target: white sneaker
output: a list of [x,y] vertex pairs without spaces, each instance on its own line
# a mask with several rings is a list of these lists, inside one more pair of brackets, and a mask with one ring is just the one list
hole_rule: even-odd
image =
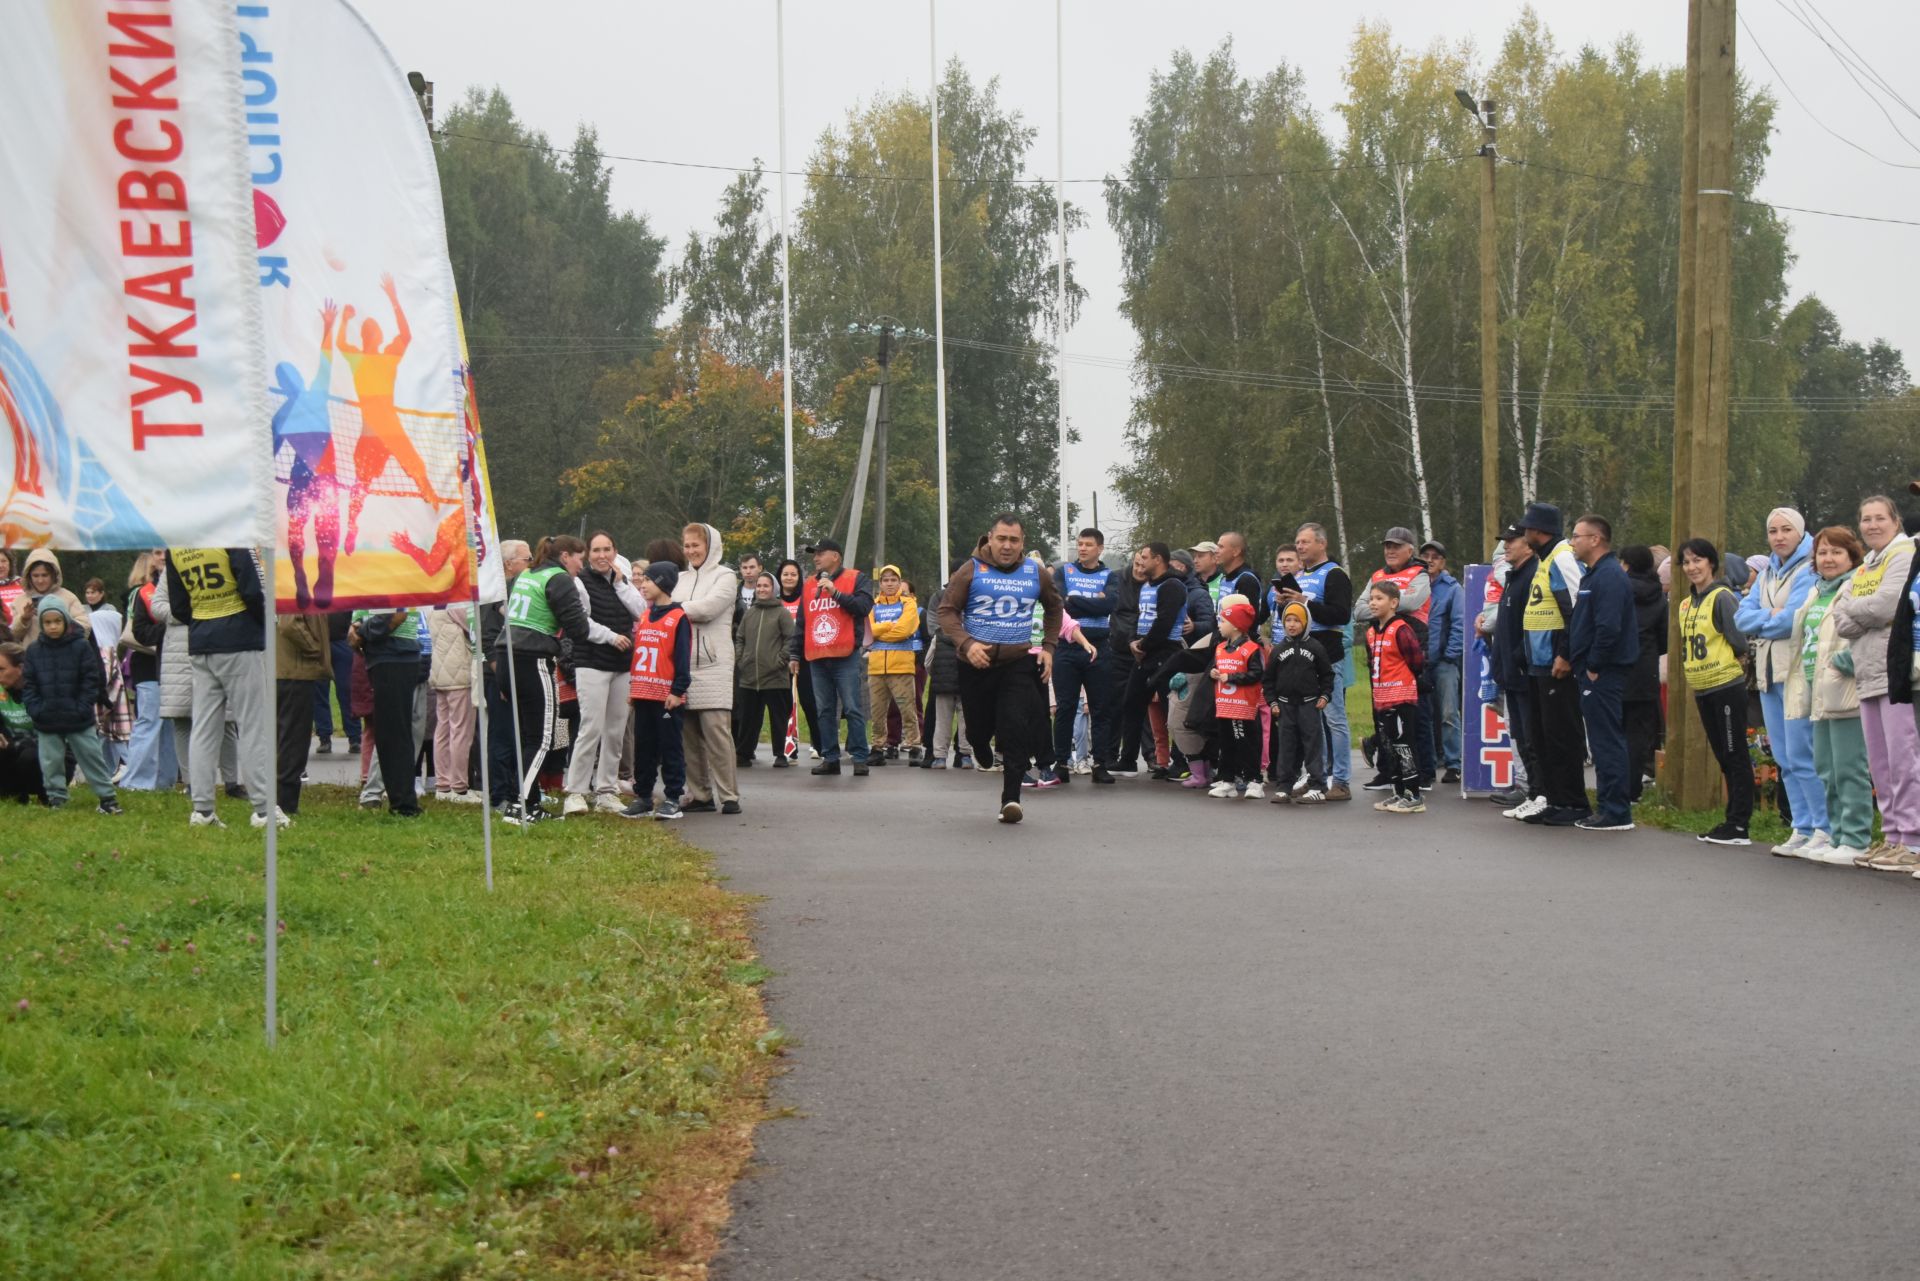
[[1835,866],[1854,866],[1857,860],[1865,857],[1865,851],[1856,847],[1834,844],[1812,853],[1803,853],[1801,857]]
[[226,825],[212,811],[204,812],[195,810],[191,813],[189,822],[192,827],[210,827],[224,829]]
[[1831,835],[1824,831],[1817,830],[1808,837],[1806,844],[1797,852],[1799,857],[1813,861],[1819,861],[1819,856],[1833,846]]
[[443,790],[436,790],[432,798],[438,803],[445,804],[452,803],[452,792]]
[[599,812],[616,813],[622,813],[625,807],[615,794],[601,794],[596,796],[593,805],[593,809]]
[[1531,797],[1519,805],[1503,812],[1503,817],[1519,820],[1523,820],[1548,808],[1548,802],[1544,796]]
[[1091,759],[1083,757],[1075,761],[1072,768],[1072,773],[1079,776],[1086,776],[1092,774],[1093,764]]
[[1256,800],[1264,799],[1265,793],[1262,786],[1257,780],[1249,784],[1245,792],[1241,794],[1242,798]]
[[564,816],[571,816],[585,814],[589,809],[589,804],[585,796],[578,794],[569,794],[565,800],[562,812]]
[[1212,785],[1208,790],[1208,796],[1215,798],[1225,798],[1231,796],[1235,793],[1235,788],[1232,783],[1223,780]]
[[1772,847],[1770,852],[1776,856],[1791,857],[1798,856],[1807,845],[1810,839],[1807,835],[1795,832],[1790,835],[1789,839]]
[[[291,825],[292,819],[282,810],[276,806],[273,812],[273,820],[278,828],[285,829]],[[251,816],[250,824],[254,829],[262,830],[267,826],[268,818],[263,814],[256,813]]]

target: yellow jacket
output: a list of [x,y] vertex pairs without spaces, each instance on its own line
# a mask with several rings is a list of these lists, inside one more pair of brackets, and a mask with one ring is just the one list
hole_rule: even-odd
[[870,675],[912,675],[915,670],[916,636],[919,626],[919,609],[916,599],[910,594],[890,596],[876,594],[870,619],[873,641],[868,657]]

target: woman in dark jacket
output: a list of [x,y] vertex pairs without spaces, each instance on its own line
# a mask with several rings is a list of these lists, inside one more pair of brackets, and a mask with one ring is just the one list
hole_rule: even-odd
[[1638,544],[1621,549],[1619,558],[1626,571],[1632,593],[1639,644],[1638,657],[1624,684],[1623,717],[1629,755],[1631,800],[1640,801],[1644,780],[1654,777],[1656,753],[1664,738],[1660,696],[1659,658],[1667,652],[1668,624],[1668,597],[1657,576],[1651,549]]
[[[926,733],[927,746],[921,763],[928,769],[947,769],[949,747],[954,752],[954,768],[970,768],[971,761],[966,749],[965,723],[959,700],[959,662],[956,649],[942,627],[932,627],[927,662],[927,702],[922,725],[930,727]],[[940,595],[944,596],[946,587],[943,583]]]

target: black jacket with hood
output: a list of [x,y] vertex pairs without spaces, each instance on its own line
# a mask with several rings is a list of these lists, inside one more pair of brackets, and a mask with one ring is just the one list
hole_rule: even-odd
[[23,666],[25,679],[21,695],[36,729],[43,734],[66,734],[93,730],[95,723],[94,709],[104,692],[104,675],[91,632],[73,622],[64,601],[48,596],[42,600],[40,611],[48,616],[57,613],[68,620],[67,632],[56,640],[43,635],[25,651]]

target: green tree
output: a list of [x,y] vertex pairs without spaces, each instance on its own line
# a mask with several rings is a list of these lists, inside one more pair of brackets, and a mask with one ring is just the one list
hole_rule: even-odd
[[[659,265],[664,246],[640,216],[611,209],[607,173],[593,129],[582,126],[570,150],[559,151],[517,119],[504,92],[475,90],[445,117],[437,152],[450,251],[471,352],[476,388],[491,452],[499,523],[505,535],[535,537],[551,531],[570,495],[561,476],[587,461],[598,437],[600,418],[593,391],[605,372],[658,345],[655,326],[666,299]],[[588,520],[609,514],[589,509]]]
[[[977,86],[957,61],[948,65],[941,86],[941,183],[951,531],[955,555],[968,551],[992,514],[1008,507],[1027,517],[1030,544],[1050,546],[1058,499],[1054,369],[1040,346],[1051,342],[1054,316],[1056,211],[1052,191],[1025,175],[1035,130],[999,103],[997,81]],[[932,218],[928,103],[910,94],[880,97],[822,135],[807,166],[812,171],[797,219],[792,250],[796,392],[822,412],[812,439],[798,447],[796,508],[805,530],[824,531],[841,509],[855,465],[874,365],[872,339],[847,334],[849,323],[892,317],[908,328],[932,329]],[[910,347],[892,370],[889,555],[932,583],[945,577],[937,562],[937,513],[930,529],[898,504],[937,490],[933,353]],[[1069,272],[1069,310],[1076,310],[1082,293]],[[1070,229],[1080,216],[1069,206]]]

